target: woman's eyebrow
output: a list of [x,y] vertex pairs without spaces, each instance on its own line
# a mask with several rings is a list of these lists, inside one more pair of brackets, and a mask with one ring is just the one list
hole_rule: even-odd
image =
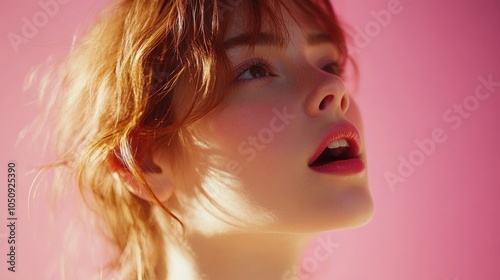
[[[285,42],[284,38],[272,33],[260,32],[255,39],[251,33],[245,33],[237,35],[228,39],[224,41],[223,46],[225,50],[228,50],[236,47],[245,46],[249,46],[255,43],[255,45],[262,45],[283,46]],[[334,44],[331,36],[325,33],[316,33],[312,34],[308,34],[306,39],[307,44],[312,46],[317,45],[329,43]]]
[[334,41],[331,36],[325,33],[316,33],[314,34],[308,34],[307,39],[307,44],[311,46],[319,45],[324,44],[334,44]]
[[263,32],[261,32],[254,38],[252,33],[245,33],[237,35],[226,40],[223,44],[224,49],[228,50],[236,47],[245,46],[249,46],[254,43],[257,45],[265,45],[282,46],[284,43],[284,38],[280,37],[275,34]]

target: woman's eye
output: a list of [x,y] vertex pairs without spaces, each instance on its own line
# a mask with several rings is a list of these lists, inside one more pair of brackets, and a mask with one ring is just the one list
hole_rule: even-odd
[[342,70],[338,62],[331,62],[323,67],[322,70],[328,73],[335,74],[333,75],[341,76],[342,72]]
[[268,70],[268,66],[263,63],[255,63],[250,66],[243,69],[238,76],[237,79],[238,80],[257,79],[269,76],[271,76],[270,72]]

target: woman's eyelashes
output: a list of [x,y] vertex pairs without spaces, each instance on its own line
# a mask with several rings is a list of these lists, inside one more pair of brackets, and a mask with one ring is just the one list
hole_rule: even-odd
[[[236,82],[240,81],[259,80],[268,77],[277,76],[272,69],[272,67],[268,61],[263,59],[257,58],[259,59],[253,59],[239,67],[235,71],[235,77]],[[321,70],[328,73],[341,77],[343,73],[342,67],[338,61],[331,61],[321,67],[320,65]]]
[[343,70],[339,62],[337,61],[333,61],[326,64],[326,65],[322,67],[322,70],[326,72],[340,77],[343,73]]
[[236,76],[236,80],[242,80],[261,79],[273,75],[269,64],[267,61],[260,59],[254,59],[249,62],[243,65],[236,70],[237,75]]

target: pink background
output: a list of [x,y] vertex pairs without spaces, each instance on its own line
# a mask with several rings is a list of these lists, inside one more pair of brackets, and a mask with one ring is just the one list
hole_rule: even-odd
[[[500,82],[500,4],[494,0],[464,1],[442,0],[362,0],[358,1],[334,0],[341,17],[352,27],[368,34],[362,44],[354,42],[360,52],[355,56],[361,69],[361,81],[355,97],[360,104],[364,116],[372,190],[376,206],[375,218],[369,225],[356,229],[343,230],[325,235],[338,245],[326,260],[316,260],[310,254],[307,269],[313,273],[308,279],[373,280],[391,279],[430,280],[500,279],[500,132],[499,127],[500,87],[496,87],[489,97],[474,104],[473,96],[481,75]],[[59,10],[39,27],[35,35],[15,51],[7,36],[10,31],[20,35],[24,16],[31,21],[34,15],[43,11],[37,1],[2,0],[0,5],[1,21],[0,59],[1,109],[0,167],[2,176],[0,188],[0,279],[58,279],[55,260],[59,248],[66,245],[60,230],[68,226],[67,221],[52,223],[51,213],[47,206],[47,188],[40,187],[35,198],[28,193],[34,176],[26,171],[44,162],[39,142],[28,147],[29,141],[16,142],[19,134],[38,114],[34,91],[22,92],[23,79],[31,68],[44,62],[50,54],[60,58],[68,50],[73,32],[88,23],[103,4],[98,1],[60,0]],[[10,160],[17,163],[17,254],[16,273],[7,272],[7,193],[6,188],[7,164]],[[465,100],[470,111],[456,130],[452,122],[443,119],[443,114]],[[414,170],[391,188],[384,175],[391,172],[397,175],[402,158],[414,162]],[[415,142],[431,138],[433,129],[441,129],[447,140],[436,143],[433,150],[424,155]],[[373,16],[395,1],[399,2],[400,12],[391,14],[391,21],[381,26]],[[91,235],[85,234],[86,242],[93,242]],[[84,271],[85,262],[74,271]],[[69,211],[59,204],[57,210]]]

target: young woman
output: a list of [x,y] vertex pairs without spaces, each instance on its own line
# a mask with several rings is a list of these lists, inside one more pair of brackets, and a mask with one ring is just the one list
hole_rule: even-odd
[[344,34],[328,0],[121,0],[107,10],[77,45],[60,68],[57,86],[58,104],[49,108],[58,118],[58,140],[60,159],[54,166],[75,175],[76,182],[89,207],[95,211],[104,226],[100,230],[107,235],[119,251],[117,258],[109,263],[115,279],[290,279],[288,272],[299,264],[301,255],[308,241],[321,232],[360,225],[370,220],[373,206],[368,186],[365,155],[359,111],[347,92],[342,77],[348,58]]

